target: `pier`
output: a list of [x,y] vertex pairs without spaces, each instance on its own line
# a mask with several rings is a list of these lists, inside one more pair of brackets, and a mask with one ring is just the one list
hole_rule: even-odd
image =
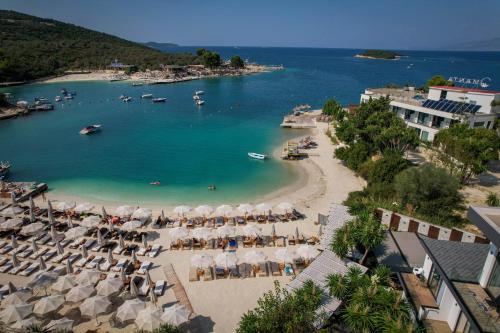
[[319,114],[320,116],[321,110],[314,110],[312,111],[302,111],[294,112],[291,114],[284,116],[283,121],[280,125],[282,128],[299,129],[309,129],[317,127],[316,119]]

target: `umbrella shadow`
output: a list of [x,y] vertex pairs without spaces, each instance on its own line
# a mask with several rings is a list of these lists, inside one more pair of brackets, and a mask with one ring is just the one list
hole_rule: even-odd
[[147,235],[147,239],[148,241],[152,241],[156,240],[160,238],[160,234],[156,231],[148,231]]
[[67,311],[64,316],[65,317],[69,319],[74,321],[73,326],[76,326],[80,324],[94,319],[86,317],[84,317],[82,316],[78,307],[76,307]]
[[213,332],[214,330],[214,326],[215,322],[209,317],[198,315],[190,320],[188,323],[181,325],[184,329],[185,327],[186,332],[193,333],[198,333]]

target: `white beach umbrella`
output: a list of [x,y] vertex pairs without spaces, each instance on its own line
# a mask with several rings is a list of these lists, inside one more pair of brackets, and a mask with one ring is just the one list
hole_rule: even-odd
[[1,308],[3,309],[8,307],[8,306],[21,304],[25,304],[32,296],[32,295],[31,291],[27,290],[20,290],[12,293],[2,300],[1,304]]
[[69,290],[77,285],[73,276],[67,275],[63,275],[65,276],[60,276],[56,282],[51,286],[51,290],[52,290],[59,293],[63,293]]
[[319,253],[319,252],[316,248],[306,245],[301,245],[296,251],[297,255],[303,259],[306,260],[310,260],[316,258]]
[[97,295],[104,296],[109,296],[118,292],[122,289],[123,285],[123,282],[121,278],[108,278],[99,282],[99,283],[96,288],[97,291]]
[[86,316],[95,318],[99,315],[105,312],[111,304],[107,297],[97,295],[86,299],[83,303],[79,306],[80,312],[83,316]]
[[261,228],[253,224],[249,224],[244,227],[243,230],[244,235],[248,237],[257,237],[261,235],[262,233],[262,232]]
[[74,227],[72,219],[70,215],[68,215],[66,221],[66,225],[67,223],[68,228],[72,228]]
[[287,202],[282,202],[276,206],[278,207],[278,208],[286,212],[288,212],[288,211],[293,209],[293,205],[291,203]]
[[42,316],[57,310],[64,304],[65,300],[65,299],[63,295],[51,295],[42,298],[36,302],[34,306],[33,313],[37,315]]
[[235,266],[237,264],[238,260],[238,259],[234,253],[228,252],[224,252],[216,256],[215,261],[216,265],[220,267],[226,268]]
[[62,240],[63,236],[63,235],[57,233],[56,229],[55,229],[54,225],[51,225],[51,228],[50,233],[52,241],[57,242],[55,241]]
[[186,239],[189,235],[189,234],[188,230],[184,227],[175,227],[169,231],[170,236],[173,241],[181,240]]
[[101,218],[97,216],[93,215],[85,218],[84,218],[80,224],[82,226],[88,228],[93,228],[98,226],[101,222]]
[[45,289],[46,289],[51,285],[57,280],[58,276],[56,273],[46,272],[40,272],[29,282],[28,282],[27,286],[36,289],[40,288]]
[[79,274],[77,275],[76,282],[80,285],[92,285],[99,281],[101,276],[101,272],[94,270],[84,270]]
[[242,203],[244,204],[240,204],[237,209],[242,213],[246,215],[254,211],[254,209],[255,209],[253,205],[246,203]]
[[272,237],[276,237],[276,231],[275,226],[273,223],[271,231],[271,235]]
[[64,249],[60,243],[59,240],[56,240],[56,248],[58,255],[63,255],[64,253]]
[[233,211],[233,207],[229,205],[222,205],[216,208],[216,214],[225,216],[229,214]]
[[318,237],[321,237],[323,234],[323,226],[320,224],[318,231]]
[[66,260],[66,274],[68,275],[74,273],[74,271],[72,265],[72,261],[70,260]]
[[42,255],[41,257],[40,255],[39,260],[39,268],[42,272],[42,270],[46,270],[47,268],[46,263]]
[[80,226],[79,226],[72,228],[65,232],[64,235],[66,239],[77,239],[85,236],[85,235],[88,231],[88,229],[84,227]]
[[292,249],[288,247],[284,248],[282,248],[275,251],[275,257],[280,261],[286,263],[293,263],[295,259],[299,258],[298,257],[297,252]]
[[139,293],[139,292],[138,288],[136,284],[132,279],[130,282],[130,293],[133,297],[137,297]]
[[11,235],[11,247],[15,249],[19,246],[18,245],[17,239],[15,235]]
[[189,206],[185,205],[181,205],[174,208],[173,212],[179,215],[183,215],[191,211],[193,209]]
[[149,331],[153,331],[161,326],[163,322],[161,318],[162,314],[161,310],[151,306],[139,311],[135,320],[136,327],[140,330]]
[[109,216],[108,215],[106,211],[104,206],[102,206],[101,214],[103,219],[105,219]]
[[192,256],[191,255],[190,262],[192,267],[202,268],[206,268],[212,266],[213,262],[213,257],[205,253],[199,253],[201,254],[196,254]]
[[36,221],[35,210],[35,209],[32,197],[30,197],[30,209],[29,207],[30,222],[33,223]]
[[142,235],[142,242],[144,247],[146,248],[148,247],[147,238],[147,234],[145,233],[143,234]]
[[4,216],[13,217],[23,212],[23,209],[18,206],[11,206],[1,211],[1,214]]
[[205,216],[209,215],[214,211],[212,207],[208,205],[199,205],[195,210],[197,213],[203,216]]
[[166,323],[172,324],[173,325],[178,326],[188,321],[191,313],[189,311],[186,307],[180,304],[175,304],[165,309],[163,315],[162,313],[161,319]]
[[76,203],[75,202],[71,202],[59,201],[61,202],[57,202],[55,206],[55,209],[59,211],[67,211],[73,209],[76,205]]
[[115,210],[115,214],[121,218],[125,218],[129,217],[134,213],[135,209],[134,207],[126,205],[122,205],[124,206],[120,206]]
[[84,245],[82,245],[81,249],[82,257],[84,258],[88,258],[88,251],[86,246]]
[[38,250],[39,249],[37,244],[36,243],[35,238],[32,238],[31,243],[31,249],[33,253],[37,252]]
[[23,220],[19,218],[14,218],[7,220],[0,224],[0,230],[4,230],[5,231],[7,230],[16,229],[21,227],[23,223]]
[[88,298],[95,292],[95,289],[93,285],[80,285],[72,288],[65,294],[65,297],[66,301],[76,303]]
[[137,220],[131,220],[133,221],[129,221],[123,224],[122,227],[123,230],[131,231],[136,229],[142,227],[142,222]]
[[147,208],[140,208],[136,210],[135,210],[132,215],[132,219],[136,219],[138,220],[145,221],[149,220],[152,216],[152,210]]
[[31,304],[17,304],[15,305],[10,305],[0,312],[0,320],[5,323],[9,323],[22,320],[31,314],[33,309],[33,305]]
[[25,329],[35,326],[40,326],[41,322],[34,317],[30,317],[19,321],[18,321],[11,325],[10,328],[18,330],[20,330],[25,333]]
[[57,320],[52,320],[42,329],[49,331],[53,331],[68,332],[72,331],[74,320],[71,320],[67,318],[62,318]]
[[192,231],[192,236],[193,238],[201,240],[202,239],[207,240],[213,237],[212,229],[211,229],[204,227],[199,227],[201,228],[197,228]]
[[16,290],[17,292],[17,289],[11,281],[8,281],[7,287],[9,294],[11,294],[15,292]]
[[256,205],[255,209],[260,212],[266,213],[273,208],[272,207],[270,204],[266,203],[261,203],[257,205]]
[[117,309],[116,313],[116,317],[122,322],[134,319],[137,317],[138,313],[146,307],[146,303],[136,298],[128,300],[127,300]]
[[47,203],[47,215],[49,222],[49,224],[54,224],[55,222],[53,215],[53,210],[52,205],[50,200],[48,200]]
[[244,257],[245,261],[246,262],[253,265],[258,265],[258,264],[266,261],[267,257],[262,251],[252,250],[248,252],[247,252]]
[[228,225],[224,225],[220,227],[216,229],[216,231],[219,237],[227,237],[234,236],[236,232],[236,228],[233,227]]
[[90,203],[86,202],[85,202],[77,205],[74,210],[77,213],[86,213],[91,211],[94,209],[94,205]]
[[17,254],[15,253],[13,253],[12,258],[12,264],[14,268],[19,267],[20,263],[19,259],[17,258]]
[[119,236],[119,247],[123,248],[121,249],[125,248],[125,243],[124,238],[122,233],[120,233]]

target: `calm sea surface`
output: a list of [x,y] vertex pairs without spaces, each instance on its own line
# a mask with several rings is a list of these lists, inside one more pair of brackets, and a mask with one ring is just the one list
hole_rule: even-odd
[[[420,52],[401,52],[409,57],[396,61],[353,59],[356,50],[280,48],[212,48],[226,57],[236,54],[255,62],[266,64],[282,64],[287,68],[282,71],[236,78],[209,79],[169,85],[133,87],[128,83],[91,82],[56,84],[38,84],[2,89],[18,98],[33,101],[34,97],[44,96],[52,100],[64,88],[78,93],[73,101],[56,104],[56,111],[32,114],[28,117],[0,122],[0,160],[9,160],[13,165],[10,179],[45,181],[57,193],[109,201],[152,203],[159,204],[236,203],[240,201],[258,201],[258,197],[291,183],[296,175],[292,168],[272,159],[264,162],[248,159],[247,152],[252,151],[269,154],[287,139],[299,133],[280,129],[279,124],[283,116],[296,104],[307,103],[319,109],[328,97],[334,97],[344,104],[357,103],[364,88],[384,85],[390,83],[422,85],[433,74],[476,78],[491,77],[491,89],[500,89],[500,53]],[[102,124],[103,132],[90,136],[80,136],[77,131],[88,124]],[[194,106],[192,95],[195,90],[204,90],[206,103],[202,108]],[[165,104],[152,104],[150,100],[140,100],[142,92],[169,99]],[[133,102],[126,104],[117,99],[122,94],[133,96]],[[192,51],[196,48],[175,48],[171,51]],[[148,182],[160,180],[162,186],[151,186]],[[217,191],[207,191],[209,184],[217,185]]]

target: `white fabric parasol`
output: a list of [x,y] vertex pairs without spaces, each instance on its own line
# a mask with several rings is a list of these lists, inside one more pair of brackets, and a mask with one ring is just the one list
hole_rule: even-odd
[[88,228],[93,228],[98,226],[101,222],[101,218],[98,216],[93,215],[85,218],[84,218],[80,224],[82,226]]
[[266,261],[267,257],[262,251],[252,250],[248,252],[247,252],[244,257],[246,262],[253,265],[258,265],[258,264]]
[[253,224],[249,224],[244,227],[243,230],[244,235],[248,237],[257,237],[261,235],[262,233],[262,232],[261,228]]
[[189,234],[188,230],[184,227],[175,227],[169,231],[170,236],[173,241],[181,240],[186,239],[189,235]]
[[163,315],[162,313],[161,319],[166,323],[168,323],[177,326],[182,324],[188,321],[189,319],[190,313],[188,309],[184,306],[179,304],[173,304],[175,305],[169,307],[165,309]]
[[197,213],[203,216],[205,216],[209,215],[214,211],[212,207],[208,205],[199,205],[195,210]]
[[225,268],[232,267],[236,265],[238,261],[238,259],[234,253],[226,252],[220,254],[215,258],[215,262],[217,266]]
[[146,303],[136,298],[134,299],[127,300],[117,309],[116,316],[122,322],[134,319],[137,317],[138,313],[146,307]]
[[193,267],[202,268],[206,268],[212,266],[213,262],[213,257],[205,253],[199,253],[201,254],[196,254],[192,256],[191,256],[190,260],[192,268]]

